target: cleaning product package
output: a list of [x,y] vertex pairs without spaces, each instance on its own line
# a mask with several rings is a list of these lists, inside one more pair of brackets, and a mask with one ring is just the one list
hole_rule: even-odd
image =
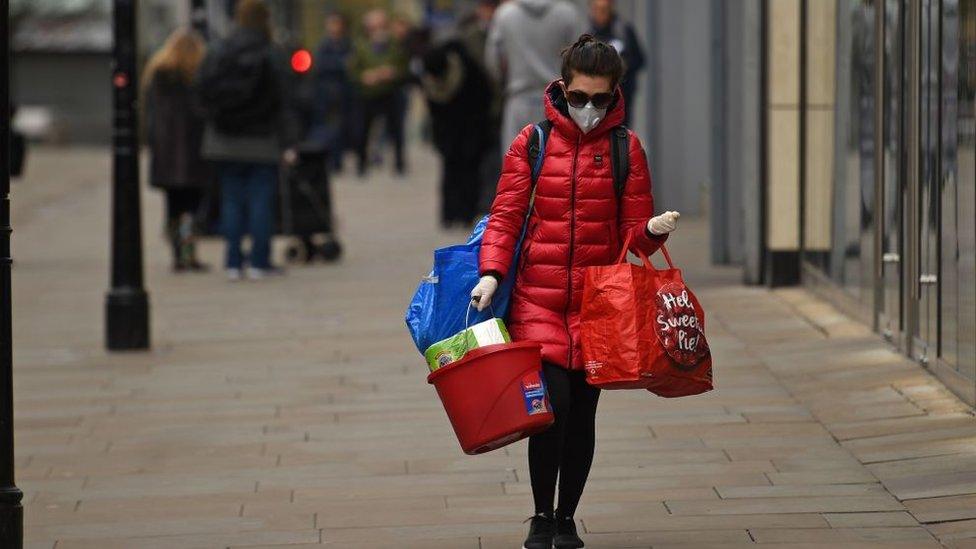
[[492,318],[465,329],[450,337],[437,342],[430,346],[424,354],[430,370],[434,371],[460,359],[470,350],[489,345],[511,342],[511,338],[501,318]]

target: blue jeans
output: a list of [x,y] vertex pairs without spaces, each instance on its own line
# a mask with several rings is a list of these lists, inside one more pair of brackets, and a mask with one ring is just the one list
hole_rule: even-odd
[[265,269],[270,267],[270,249],[274,216],[275,188],[277,180],[277,167],[272,164],[237,162],[223,162],[218,165],[218,173],[221,189],[221,225],[227,246],[225,268],[241,268],[244,260],[241,248],[241,243],[246,229],[251,238],[249,265],[254,268]]

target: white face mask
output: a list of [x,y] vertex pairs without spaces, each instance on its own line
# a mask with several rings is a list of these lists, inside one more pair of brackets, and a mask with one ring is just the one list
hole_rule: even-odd
[[583,108],[578,108],[568,105],[568,111],[570,116],[581,130],[584,134],[589,132],[597,126],[606,116],[607,108],[599,109],[593,106],[592,101],[590,101]]

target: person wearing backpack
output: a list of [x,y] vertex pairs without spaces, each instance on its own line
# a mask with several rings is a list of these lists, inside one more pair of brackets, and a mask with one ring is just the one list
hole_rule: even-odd
[[[595,416],[600,390],[586,383],[580,346],[580,311],[585,267],[612,264],[629,237],[632,249],[651,255],[677,227],[678,211],[654,215],[650,173],[645,154],[637,135],[620,125],[624,118],[624,103],[619,86],[624,68],[619,54],[610,46],[585,33],[562,53],[561,79],[550,84],[544,95],[546,121],[525,127],[512,143],[504,159],[502,173],[481,248],[479,267],[481,278],[470,294],[479,311],[489,306],[503,276],[509,272],[516,245],[526,223],[507,325],[513,341],[526,340],[541,343],[544,375],[556,420],[551,428],[529,438],[529,467],[535,510],[524,547],[528,549],[563,549],[584,547],[573,518],[592,463],[595,438]],[[558,507],[553,507],[558,478]]]
[[292,108],[290,75],[285,54],[272,43],[269,9],[263,0],[239,0],[235,10],[235,23],[229,35],[209,48],[200,69],[197,85],[207,118],[202,147],[203,157],[215,161],[221,194],[221,223],[227,246],[225,265],[228,280],[235,281],[242,279],[244,262],[241,245],[245,232],[252,238],[248,260],[247,277],[256,280],[281,272],[271,265],[270,249],[274,220],[275,194],[279,162],[292,163],[298,158],[294,148],[300,136],[300,123]]

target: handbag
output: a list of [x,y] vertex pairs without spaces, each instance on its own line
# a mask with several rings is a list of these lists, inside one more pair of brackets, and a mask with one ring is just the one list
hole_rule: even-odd
[[607,389],[644,389],[664,397],[690,396],[712,390],[712,359],[705,335],[704,312],[698,300],[684,282],[665,247],[660,248],[668,265],[667,269],[657,270],[642,252],[638,251],[642,264],[636,265],[625,261],[632,237],[628,237],[615,264],[586,268],[580,317],[582,350],[587,381],[594,386]]

